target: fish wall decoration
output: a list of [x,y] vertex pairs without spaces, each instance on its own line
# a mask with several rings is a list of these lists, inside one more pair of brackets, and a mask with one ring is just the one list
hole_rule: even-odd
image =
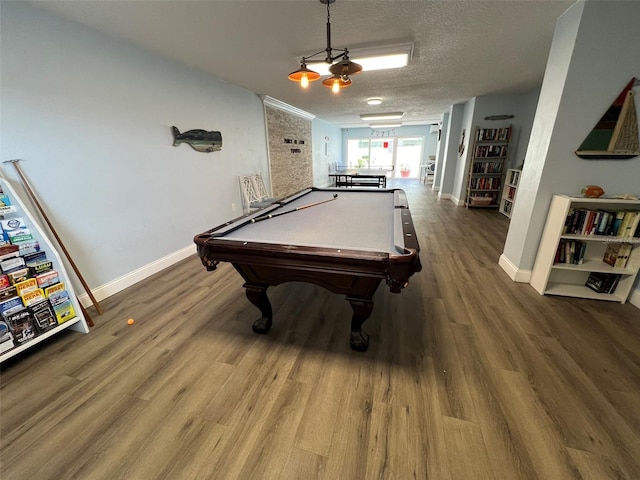
[[220,131],[209,131],[198,129],[191,130],[181,133],[177,127],[172,126],[173,138],[174,136],[173,146],[178,146],[183,143],[190,145],[195,151],[208,153],[222,150],[222,136]]

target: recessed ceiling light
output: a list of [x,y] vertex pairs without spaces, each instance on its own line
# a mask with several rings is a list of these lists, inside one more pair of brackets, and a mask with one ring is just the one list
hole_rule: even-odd
[[367,99],[367,103],[370,105],[379,105],[382,103],[382,99],[379,97],[372,97]]
[[404,116],[404,112],[388,112],[390,113],[367,114],[360,114],[360,118],[363,120],[399,120]]

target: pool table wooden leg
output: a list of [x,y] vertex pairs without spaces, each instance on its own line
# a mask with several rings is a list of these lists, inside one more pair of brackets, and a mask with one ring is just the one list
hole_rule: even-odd
[[368,319],[372,312],[373,308],[373,301],[359,298],[347,297],[348,300],[353,310],[353,315],[351,323],[350,345],[353,350],[363,352],[367,350],[369,343],[369,335],[361,329],[362,324]]
[[270,329],[272,325],[272,307],[266,293],[267,288],[268,287],[244,284],[246,295],[250,302],[260,309],[262,315],[260,319],[256,320],[252,326],[253,332],[260,334],[266,334]]

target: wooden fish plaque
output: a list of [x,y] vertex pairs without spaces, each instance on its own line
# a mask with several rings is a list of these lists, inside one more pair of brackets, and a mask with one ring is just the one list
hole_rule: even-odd
[[222,136],[220,131],[209,131],[197,129],[191,130],[181,133],[177,127],[172,126],[173,138],[174,136],[173,146],[178,146],[183,143],[190,145],[195,151],[207,153],[219,151],[222,149]]

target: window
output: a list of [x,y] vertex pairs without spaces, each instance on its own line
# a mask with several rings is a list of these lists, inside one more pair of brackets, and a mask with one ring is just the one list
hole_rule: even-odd
[[347,142],[347,157],[348,167],[353,168],[380,169],[386,169],[391,170],[393,167],[394,138],[388,138],[381,139],[374,138],[372,139],[349,139]]
[[424,137],[385,137],[381,138],[359,138],[347,140],[347,167],[352,168],[375,169],[385,169],[396,172],[396,176],[400,176],[401,167],[407,167],[412,177],[418,177],[420,173],[420,168],[423,150]]

